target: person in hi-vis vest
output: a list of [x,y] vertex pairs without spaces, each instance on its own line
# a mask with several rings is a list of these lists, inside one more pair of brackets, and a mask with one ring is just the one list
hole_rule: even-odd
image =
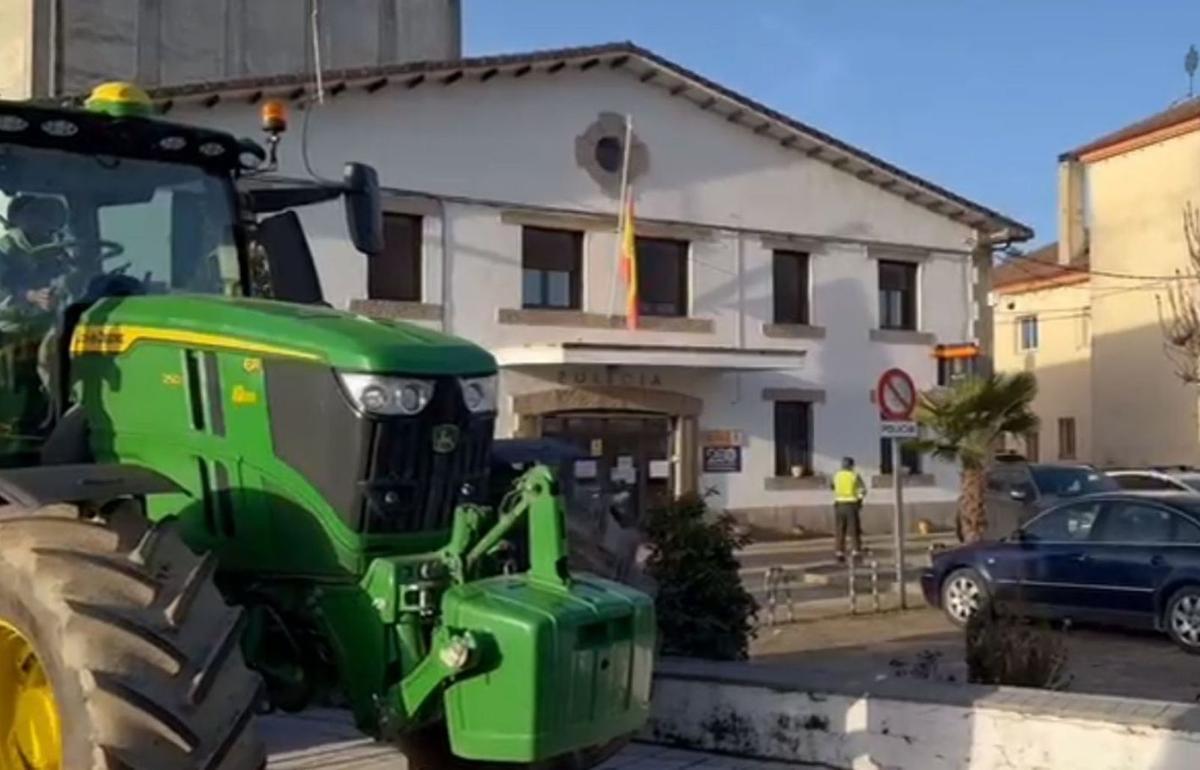
[[866,494],[866,487],[862,478],[855,469],[855,463],[852,457],[844,457],[841,469],[834,474],[832,481],[834,496],[835,530],[836,534],[836,558],[840,562],[845,560],[845,545],[847,529],[852,532],[853,542],[852,557],[858,557],[862,550],[860,515],[862,504]]

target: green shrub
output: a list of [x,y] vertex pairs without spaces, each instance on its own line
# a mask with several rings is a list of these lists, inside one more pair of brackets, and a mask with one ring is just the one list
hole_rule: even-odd
[[726,513],[711,512],[702,496],[693,494],[677,499],[665,507],[648,513],[645,528],[650,553],[646,569],[658,586],[656,601],[662,653],[667,654],[719,660],[739,660],[748,657],[749,643],[754,634],[753,619],[758,605],[741,583],[735,551],[748,540],[737,534],[734,518]]
[[969,683],[1016,686],[1057,690],[1066,689],[1071,680],[1067,673],[1068,653],[1062,632],[1056,632],[1046,624],[1034,624],[1011,616],[980,612],[973,617],[966,627],[966,657]]

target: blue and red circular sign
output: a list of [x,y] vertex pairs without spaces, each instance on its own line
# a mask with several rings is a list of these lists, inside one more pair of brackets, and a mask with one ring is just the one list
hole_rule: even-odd
[[917,391],[913,379],[904,371],[898,368],[892,368],[882,373],[877,386],[876,398],[882,419],[889,421],[906,421],[911,420],[917,404]]

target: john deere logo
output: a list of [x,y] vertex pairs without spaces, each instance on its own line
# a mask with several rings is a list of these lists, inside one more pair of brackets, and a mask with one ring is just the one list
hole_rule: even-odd
[[432,447],[434,452],[440,454],[446,454],[454,451],[457,446],[459,439],[459,430],[457,426],[450,424],[442,424],[434,427],[432,434]]

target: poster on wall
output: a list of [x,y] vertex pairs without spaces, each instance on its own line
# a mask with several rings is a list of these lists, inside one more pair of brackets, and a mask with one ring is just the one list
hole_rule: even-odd
[[742,469],[742,456],[741,447],[735,446],[704,446],[702,452],[703,473],[740,473]]

